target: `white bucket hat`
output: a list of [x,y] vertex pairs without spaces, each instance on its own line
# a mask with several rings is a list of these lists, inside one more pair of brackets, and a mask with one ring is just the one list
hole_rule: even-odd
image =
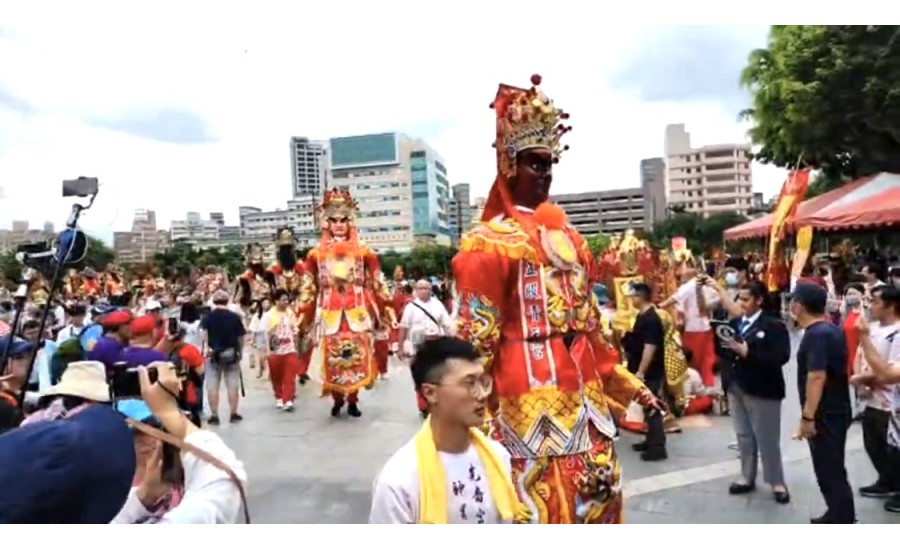
[[79,361],[69,363],[59,382],[45,392],[42,396],[58,396],[62,395],[78,397],[95,402],[110,402],[110,391],[106,379],[106,373],[104,364],[97,361]]

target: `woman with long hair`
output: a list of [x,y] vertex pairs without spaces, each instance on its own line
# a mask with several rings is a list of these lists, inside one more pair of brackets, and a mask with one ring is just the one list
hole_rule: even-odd
[[257,378],[263,378],[267,362],[268,348],[267,330],[265,324],[262,320],[264,316],[271,308],[271,301],[267,298],[258,301],[252,305],[250,316],[249,331],[252,336],[252,353],[250,357],[250,363],[251,369],[258,365],[258,371]]

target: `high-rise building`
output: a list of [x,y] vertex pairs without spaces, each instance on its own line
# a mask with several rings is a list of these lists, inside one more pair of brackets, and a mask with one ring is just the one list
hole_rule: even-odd
[[137,209],[134,214],[131,231],[119,232],[113,232],[113,248],[116,254],[116,261],[124,265],[132,264],[145,263],[152,261],[155,255],[170,245],[169,232],[157,228],[155,211],[146,209]]
[[452,196],[450,201],[448,225],[450,232],[451,246],[458,247],[460,237],[471,228],[472,222],[472,207],[470,195],[470,185],[466,183],[462,183],[452,186]]
[[348,189],[359,204],[360,212],[357,225],[360,236],[376,251],[393,250],[408,251],[417,243],[451,244],[448,220],[449,200],[449,185],[446,168],[438,153],[422,140],[416,140],[399,133],[383,133],[359,136],[332,138],[329,143],[330,186]]
[[664,220],[668,213],[666,179],[666,167],[664,158],[641,159],[640,166],[641,185],[647,205],[647,216],[651,224]]
[[666,184],[669,207],[680,207],[689,212],[699,213],[706,217],[712,214],[727,213],[747,214],[753,203],[753,196],[749,144],[727,144],[692,147],[690,137],[683,124],[673,124],[666,127],[665,136],[666,172]]
[[328,157],[325,143],[311,140],[305,137],[291,137],[290,142],[290,150],[292,181],[292,198],[309,195],[320,197],[327,185],[327,167]]
[[220,212],[211,212],[209,215],[210,221],[212,221],[221,227],[225,225],[224,214]]
[[650,230],[651,226],[648,210],[648,202],[642,188],[620,189],[567,194],[552,195],[549,200],[561,206],[566,213],[569,223],[585,236],[600,234],[610,234],[621,233],[628,229]]

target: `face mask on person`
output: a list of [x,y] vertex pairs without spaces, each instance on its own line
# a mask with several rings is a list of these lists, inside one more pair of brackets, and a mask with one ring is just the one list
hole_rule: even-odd
[[847,307],[858,307],[861,303],[861,297],[856,295],[848,295],[844,297],[844,301]]
[[725,276],[725,282],[727,286],[732,287],[736,287],[738,284],[738,275],[735,273],[727,273]]

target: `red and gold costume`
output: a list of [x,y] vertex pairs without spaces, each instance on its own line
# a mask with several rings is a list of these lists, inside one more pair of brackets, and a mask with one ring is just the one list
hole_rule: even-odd
[[[345,399],[351,403],[350,413],[358,417],[358,390],[373,386],[377,369],[374,356],[373,333],[377,328],[394,326],[395,320],[390,297],[384,285],[377,256],[359,240],[353,223],[358,210],[355,200],[346,191],[335,189],[326,192],[319,209],[322,219],[322,235],[319,244],[307,255],[298,304],[301,333],[318,328],[322,343],[323,396],[332,395],[334,402],[332,415],[338,415]],[[329,226],[334,223],[346,224],[346,234],[339,236],[333,234]]]
[[568,117],[536,88],[541,78],[533,76],[530,90],[501,85],[492,107],[497,115],[497,176],[487,200],[481,224],[463,237],[452,267],[457,289],[458,335],[473,342],[484,358],[485,369],[492,375],[494,392],[489,401],[492,437],[503,443],[512,456],[512,476],[520,497],[534,523],[620,523],[623,509],[621,471],[612,442],[617,430],[609,410],[613,402],[621,409],[638,396],[649,405],[657,403],[645,386],[618,363],[618,353],[601,337],[591,278],[594,262],[584,238],[568,224],[560,207],[545,202],[532,212],[518,208],[512,198],[511,180],[516,176],[518,154],[531,148],[543,148],[557,157],[562,151],[559,138],[570,129],[560,122]]
[[236,300],[244,309],[248,308],[254,303],[258,303],[265,299],[270,298],[275,285],[274,274],[264,268],[264,256],[262,246],[255,244],[248,244],[245,250],[245,256],[247,269],[238,279],[238,284],[236,288]]
[[[406,285],[405,276],[402,266],[397,266],[394,271],[393,276],[392,304],[396,319],[400,319],[407,304],[412,300],[412,296],[406,292]],[[399,327],[391,329],[390,340],[390,347],[393,352],[398,352],[402,344],[399,340]]]
[[296,240],[294,232],[290,227],[282,227],[276,235],[277,261],[268,270],[269,276],[274,282],[275,288],[287,290],[294,299],[300,294],[302,276],[305,271],[302,262],[297,259],[296,246]]
[[79,286],[79,295],[86,299],[96,298],[100,297],[102,287],[95,271],[89,268],[85,268],[81,274],[81,282]]
[[113,264],[109,264],[101,278],[101,286],[103,294],[108,297],[120,296],[125,293],[126,288],[121,274],[118,268]]

